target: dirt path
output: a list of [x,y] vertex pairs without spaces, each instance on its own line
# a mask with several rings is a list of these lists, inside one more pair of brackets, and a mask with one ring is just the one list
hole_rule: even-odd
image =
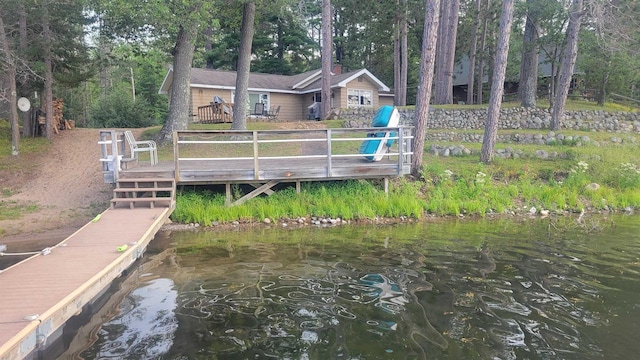
[[0,243],[31,242],[41,243],[56,242],[72,233],[86,223],[94,216],[107,208],[111,193],[111,185],[103,182],[99,159],[100,153],[97,144],[100,132],[96,129],[75,129],[62,132],[55,137],[48,153],[37,156],[22,158],[21,161],[33,161],[29,171],[17,175],[3,174],[7,184],[11,184],[16,194],[2,200],[25,205],[37,205],[37,210],[14,220],[0,220]]
[[[0,220],[0,244],[15,244],[10,251],[28,251],[59,242],[81,227],[109,206],[109,201],[112,196],[112,185],[104,184],[99,160],[100,152],[97,143],[99,136],[99,129],[78,129],[63,131],[55,137],[48,153],[35,156],[27,155],[13,161],[32,162],[27,171],[20,172],[10,171],[0,171],[0,189],[9,188],[17,193],[1,200],[27,205],[32,204],[37,205],[38,210],[32,213],[28,213],[16,220]],[[315,129],[327,127],[322,122],[312,121],[300,121],[302,122],[274,123],[275,127],[285,129]],[[134,130],[136,136],[142,131]]]

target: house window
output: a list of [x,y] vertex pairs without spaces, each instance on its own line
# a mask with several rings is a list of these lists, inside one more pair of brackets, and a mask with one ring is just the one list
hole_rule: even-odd
[[366,90],[348,89],[348,98],[347,103],[348,107],[371,106],[373,105],[372,100],[373,96],[373,92],[370,90]]
[[249,92],[249,100],[248,109],[250,114],[253,114],[255,111],[257,102],[258,103],[260,103],[265,104],[261,107],[265,110],[269,110],[270,102],[270,97],[268,93],[259,93]]

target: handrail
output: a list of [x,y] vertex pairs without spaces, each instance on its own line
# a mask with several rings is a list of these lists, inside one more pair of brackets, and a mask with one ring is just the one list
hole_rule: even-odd
[[[325,165],[328,176],[332,175],[335,164],[334,160],[356,158],[361,158],[365,156],[359,153],[360,143],[367,140],[395,141],[394,152],[390,150],[383,155],[389,158],[397,157],[397,175],[404,175],[403,168],[411,163],[411,144],[413,127],[377,127],[375,128],[355,128],[294,130],[187,130],[175,131],[173,135],[175,171],[176,182],[180,181],[181,163],[193,161],[252,161],[252,167],[254,180],[258,180],[263,160],[271,160],[326,159]],[[322,152],[303,152],[303,146],[311,143],[324,144]],[[386,138],[375,138],[367,137],[367,133],[379,133],[382,132],[395,134]],[[191,152],[197,147],[202,147],[208,154],[203,155],[197,151],[191,156],[186,154],[185,147],[189,147]],[[226,145],[234,146],[233,150],[216,154],[213,149],[222,149]],[[300,145],[300,148],[293,148],[287,144]],[[357,146],[348,145],[356,142]],[[235,155],[229,155],[233,151]]]

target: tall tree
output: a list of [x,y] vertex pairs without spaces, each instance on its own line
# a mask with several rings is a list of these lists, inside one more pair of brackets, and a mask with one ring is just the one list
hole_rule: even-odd
[[331,0],[323,0],[322,5],[322,42],[321,59],[322,63],[321,78],[321,119],[326,119],[330,116],[331,106],[330,99],[331,91],[330,86],[331,86],[332,48],[332,36],[331,25],[332,21]]
[[243,5],[243,17],[241,31],[241,38],[238,59],[235,94],[235,106],[233,116],[232,130],[246,130],[246,112],[249,101],[248,89],[251,58],[251,47],[254,30],[254,22],[256,9],[256,5],[254,1],[249,1]]
[[439,25],[438,44],[438,49],[440,49],[436,55],[435,84],[434,102],[437,104],[449,104],[453,103],[453,73],[455,54],[457,29],[460,3],[459,5],[459,0],[451,0],[446,2],[440,10],[441,21]]
[[180,26],[172,53],[173,59],[173,78],[172,87],[170,95],[170,105],[167,119],[156,140],[161,143],[170,141],[173,137],[173,132],[179,130],[186,130],[188,126],[190,110],[190,90],[191,66],[193,59],[195,38],[197,37],[197,25],[192,23],[186,23]]
[[475,0],[475,9],[473,14],[474,16],[471,38],[471,43],[469,55],[469,72],[467,84],[467,104],[474,104],[474,93],[475,71],[476,66],[477,46],[477,41],[480,16],[480,10],[481,0]]
[[162,2],[152,1],[104,0],[91,0],[95,12],[97,16],[106,20],[104,25],[109,27],[112,36],[122,38],[143,44],[153,42],[158,46],[165,46],[172,49],[173,61],[173,80],[169,103],[169,112],[165,123],[157,138],[158,142],[165,142],[171,139],[175,130],[183,130],[187,128],[191,111],[190,104],[190,76],[196,39],[201,27],[211,21],[215,2],[202,0],[178,1]]
[[500,27],[498,37],[490,98],[487,113],[487,123],[486,121],[481,151],[480,160],[485,163],[490,163],[493,157],[497,134],[497,130],[501,104],[504,88],[504,84],[509,46],[509,42],[513,17],[514,0],[503,0]]
[[0,52],[1,50],[0,58],[6,70],[6,76],[9,83],[8,96],[4,95],[6,89],[0,89],[0,101],[5,101],[9,102],[9,115],[11,127],[11,143],[12,149],[11,153],[15,156],[19,155],[19,142],[20,138],[19,125],[19,119],[17,105],[16,67],[15,52],[6,34],[5,25],[3,18],[5,17],[4,9],[0,9]]
[[422,169],[422,158],[424,153],[425,135],[429,114],[429,106],[431,95],[435,64],[436,48],[438,33],[438,27],[440,8],[440,0],[426,0],[425,20],[424,25],[420,66],[419,74],[420,78],[418,88],[414,122],[415,130],[414,141],[412,145],[413,157],[412,155],[411,171],[412,175],[417,178],[419,177]]
[[481,10],[482,18],[482,32],[480,40],[480,58],[478,62],[477,91],[476,101],[479,105],[483,103],[483,95],[484,73],[484,56],[486,48],[487,31],[488,31],[490,13],[489,8],[489,0],[483,0],[483,5]]
[[[20,56],[26,58],[28,43],[27,20],[27,14],[24,0],[18,3],[18,8],[17,12],[18,16],[19,32],[19,52]],[[23,121],[22,134],[23,137],[32,136],[32,128],[30,112],[22,112]],[[26,85],[27,81],[27,77],[25,76],[23,81],[21,81],[21,87],[20,92],[22,97],[28,97],[30,94],[30,89]]]
[[522,48],[522,58],[520,70],[520,77],[518,91],[518,97],[521,102],[521,106],[526,107],[536,107],[538,70],[538,55],[539,51],[538,40],[541,31],[539,23],[540,3],[538,0],[527,0],[527,13],[526,17]]
[[41,2],[41,13],[42,15],[41,22],[43,30],[44,50],[44,58],[45,74],[44,78],[45,84],[45,132],[46,136],[49,140],[53,139],[54,132],[53,115],[53,77],[52,52],[51,45],[53,40],[53,36],[51,30],[51,20],[49,11],[51,4],[46,0]]
[[397,9],[396,20],[394,26],[394,100],[396,106],[406,106],[407,88],[408,54],[408,46],[407,33],[408,27],[407,22],[407,13],[408,9],[407,4],[407,0],[402,0],[400,4],[399,0],[395,1],[398,6]]
[[557,130],[561,127],[562,118],[571,82],[573,76],[573,72],[577,56],[578,44],[578,36],[581,24],[581,18],[584,14],[583,9],[583,0],[572,0],[569,16],[569,24],[567,28],[566,44],[560,70],[556,94],[552,109],[550,126],[552,130]]

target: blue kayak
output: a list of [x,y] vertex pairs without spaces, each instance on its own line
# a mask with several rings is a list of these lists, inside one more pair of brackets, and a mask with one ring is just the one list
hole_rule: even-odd
[[[390,139],[388,138],[397,136],[396,132],[381,131],[379,132],[370,133],[366,136],[370,139],[365,140],[360,146],[359,153],[364,155],[365,159],[369,161],[379,161],[382,159],[388,148],[394,144],[395,139]],[[396,127],[399,122],[399,112],[392,106],[383,106],[376,112],[372,121],[372,127]]]

